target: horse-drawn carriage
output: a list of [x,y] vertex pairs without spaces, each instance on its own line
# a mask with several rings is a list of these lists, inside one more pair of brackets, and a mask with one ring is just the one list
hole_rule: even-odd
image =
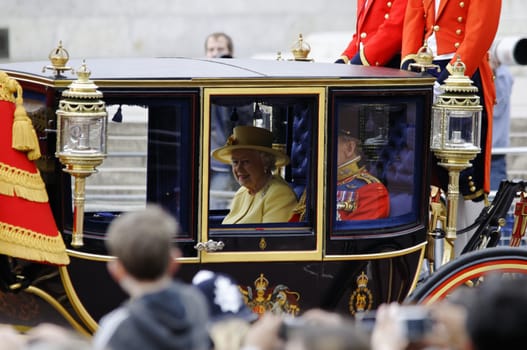
[[[84,63],[91,73],[88,80],[102,93],[107,113],[103,121],[105,161],[97,166],[98,172],[87,177],[82,215],[82,244],[76,241],[78,209],[71,199],[77,196],[75,181],[58,158],[65,132],[69,143],[78,144],[82,135],[73,123],[68,131],[58,125],[60,103],[77,78],[65,65],[46,70],[47,62],[8,63],[0,67],[22,85],[25,108],[37,132],[42,156],[36,163],[45,182],[54,219],[66,245],[70,263],[58,266],[10,257],[9,262],[24,279],[24,283],[0,294],[0,315],[2,322],[30,326],[45,320],[68,324],[83,332],[94,332],[100,317],[123,301],[125,295],[106,272],[106,263],[110,258],[104,244],[106,230],[112,219],[126,211],[142,208],[149,202],[159,203],[179,220],[182,229],[176,241],[183,253],[183,267],[178,276],[188,282],[199,269],[227,272],[237,280],[248,304],[259,313],[270,311],[295,315],[311,307],[322,307],[353,315],[371,309],[384,302],[404,300],[417,284],[426,248],[429,222],[431,113],[434,79],[425,75],[393,69],[283,60],[155,58],[89,59]],[[275,147],[289,155],[291,162],[277,171],[304,202],[302,219],[296,222],[226,225],[221,223],[234,192],[230,171],[211,160],[211,151],[223,143],[236,125],[255,125],[272,130]],[[337,218],[337,132],[343,122],[352,123],[362,144],[362,164],[389,190],[390,214],[380,219],[344,221]],[[70,67],[81,67],[81,60],[71,60]]]

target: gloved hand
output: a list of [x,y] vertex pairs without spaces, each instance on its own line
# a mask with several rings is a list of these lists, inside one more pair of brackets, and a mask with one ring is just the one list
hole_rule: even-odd
[[436,103],[437,101],[438,96],[444,93],[445,92],[441,89],[440,88],[441,84],[437,81],[434,82],[433,92],[434,94],[433,99],[433,103]]

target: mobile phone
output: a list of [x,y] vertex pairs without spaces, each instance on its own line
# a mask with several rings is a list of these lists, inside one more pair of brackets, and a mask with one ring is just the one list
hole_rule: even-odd
[[418,305],[406,305],[401,307],[398,317],[398,321],[402,324],[402,328],[405,336],[409,342],[417,342],[421,340],[432,330],[434,323],[433,319],[428,308]]

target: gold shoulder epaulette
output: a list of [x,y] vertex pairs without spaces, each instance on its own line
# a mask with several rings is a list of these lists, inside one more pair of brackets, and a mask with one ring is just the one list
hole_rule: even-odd
[[376,183],[381,182],[377,178],[369,173],[365,172],[364,172],[357,174],[356,178],[364,181],[367,183]]

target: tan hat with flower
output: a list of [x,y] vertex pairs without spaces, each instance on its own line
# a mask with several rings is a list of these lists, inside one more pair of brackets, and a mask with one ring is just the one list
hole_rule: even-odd
[[262,151],[274,155],[276,158],[276,166],[283,166],[289,164],[289,157],[281,151],[272,148],[273,142],[273,135],[269,130],[262,128],[251,126],[238,126],[233,129],[233,133],[227,140],[225,145],[214,150],[213,149],[212,155],[215,159],[223,163],[230,164],[232,151],[238,149],[248,149]]

